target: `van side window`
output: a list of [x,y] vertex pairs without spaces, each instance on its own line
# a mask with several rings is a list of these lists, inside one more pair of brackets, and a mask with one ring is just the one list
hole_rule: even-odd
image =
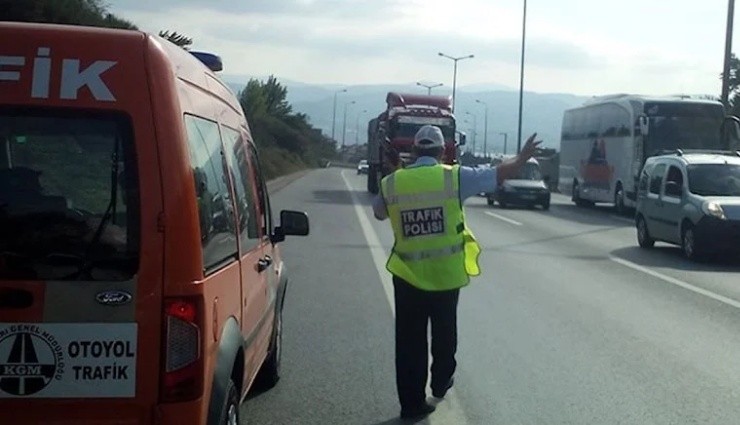
[[258,201],[260,205],[260,209],[263,214],[261,222],[263,237],[269,237],[272,230],[272,220],[268,194],[259,162],[257,152],[251,144],[249,147],[250,151],[250,161],[253,165],[257,189]]
[[650,182],[650,193],[655,194],[659,194],[661,189],[662,183],[666,168],[666,164],[659,164],[654,168]]
[[237,221],[239,228],[242,252],[247,252],[255,248],[259,243],[258,218],[256,206],[257,199],[250,172],[250,166],[247,160],[246,147],[241,133],[228,127],[222,127],[222,133],[226,157],[229,168],[234,184],[237,201]]
[[211,121],[185,114],[185,120],[191,164],[195,181],[196,195],[199,210],[201,241],[203,249],[203,256],[204,268],[208,274],[216,270],[228,260],[236,258],[238,252],[234,216],[234,209],[229,188],[230,184],[226,171],[226,167],[218,124]]
[[650,177],[647,170],[648,169],[644,170],[642,174],[639,182],[638,189],[639,193],[644,194],[647,192],[648,188],[648,184]]

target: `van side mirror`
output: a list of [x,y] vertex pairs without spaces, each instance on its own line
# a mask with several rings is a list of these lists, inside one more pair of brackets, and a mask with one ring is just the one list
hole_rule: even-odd
[[677,183],[673,181],[670,181],[666,183],[665,191],[665,195],[673,197],[680,198],[682,197],[682,187]]
[[649,135],[649,120],[647,116],[643,114],[644,115],[640,115],[638,119],[639,125],[640,130],[642,135],[645,136]]
[[307,236],[310,232],[308,215],[304,212],[285,210],[280,212],[280,226],[275,228],[272,237],[272,243],[278,243],[284,241],[287,236]]

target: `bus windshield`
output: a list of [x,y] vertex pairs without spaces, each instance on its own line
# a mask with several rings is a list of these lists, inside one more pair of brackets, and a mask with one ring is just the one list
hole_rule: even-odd
[[721,105],[709,104],[654,102],[645,104],[645,111],[650,120],[650,130],[645,149],[647,155],[653,155],[663,150],[671,150],[679,148],[688,149],[723,149],[721,138],[721,130],[724,114]]

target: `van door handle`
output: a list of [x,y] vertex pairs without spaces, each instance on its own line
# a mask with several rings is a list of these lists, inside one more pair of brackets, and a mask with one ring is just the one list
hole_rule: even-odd
[[266,255],[266,256],[258,260],[257,266],[258,270],[260,273],[264,271],[268,268],[273,264],[273,258],[268,255]]

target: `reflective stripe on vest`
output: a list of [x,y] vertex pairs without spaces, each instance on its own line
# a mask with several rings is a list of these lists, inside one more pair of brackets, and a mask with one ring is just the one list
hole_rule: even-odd
[[454,187],[454,178],[452,169],[445,169],[444,176],[444,189],[440,191],[415,194],[396,195],[395,174],[392,174],[387,177],[386,190],[384,197],[387,205],[405,204],[414,203],[424,203],[443,202],[451,198],[459,196]]
[[395,251],[401,260],[410,262],[438,258],[453,255],[464,251],[464,244],[457,244],[451,246],[438,249],[421,250],[409,253]]

